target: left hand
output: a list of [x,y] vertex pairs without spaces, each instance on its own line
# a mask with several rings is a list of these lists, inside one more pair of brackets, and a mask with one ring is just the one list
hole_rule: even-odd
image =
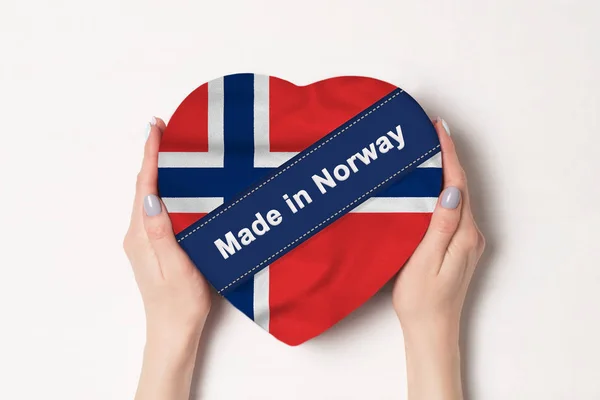
[[207,282],[176,241],[170,220],[164,205],[157,195],[158,157],[158,150],[165,123],[157,118],[150,126],[150,131],[145,146],[142,168],[138,175],[131,222],[123,243],[125,251],[131,263],[135,277],[143,299],[147,323],[147,344],[152,346],[181,345],[196,346],[211,305],[210,292]]

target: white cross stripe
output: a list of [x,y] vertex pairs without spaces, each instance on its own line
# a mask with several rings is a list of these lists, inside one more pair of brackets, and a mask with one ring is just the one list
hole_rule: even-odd
[[[415,213],[429,213],[433,211],[437,202],[437,197],[374,197],[367,200],[349,212],[356,213],[381,213],[392,212]],[[162,199],[169,213],[208,213],[212,211],[223,203],[223,198],[206,198],[202,197],[194,198],[186,198],[166,197]]]
[[188,197],[184,198],[168,197],[163,197],[162,199],[169,213],[209,213],[224,203],[224,198],[220,197]]
[[254,275],[253,307],[254,321],[265,330],[269,332],[270,313],[269,300],[270,270],[269,272],[270,266],[268,266]]
[[414,198],[404,197],[372,197],[349,212],[354,213],[386,213],[390,212],[401,213],[429,213],[433,212],[437,203],[437,197],[418,197]]

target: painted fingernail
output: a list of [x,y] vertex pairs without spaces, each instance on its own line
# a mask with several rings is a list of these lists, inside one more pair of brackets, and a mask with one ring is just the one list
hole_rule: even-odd
[[158,196],[157,196],[153,194],[149,194],[151,195],[147,195],[144,199],[144,208],[146,215],[151,217],[160,214],[162,209],[160,200],[159,200]]
[[146,140],[148,139],[151,132],[152,127],[156,126],[157,122],[156,118],[153,115],[149,123],[146,124],[145,134],[145,138]]
[[460,201],[461,193],[459,189],[455,187],[448,187],[442,192],[441,197],[440,205],[444,208],[449,209],[456,209]]
[[145,134],[145,139],[147,140],[149,137],[151,131],[152,125],[151,123],[147,123],[146,125]]
[[451,132],[449,127],[447,123],[443,118],[439,117],[437,117],[437,121],[441,123],[444,129],[448,136],[451,136]]

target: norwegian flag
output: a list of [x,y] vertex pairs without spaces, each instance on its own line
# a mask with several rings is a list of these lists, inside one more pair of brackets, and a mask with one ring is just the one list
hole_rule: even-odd
[[[177,233],[251,185],[300,152],[397,88],[390,84],[375,79],[358,77],[342,77],[325,80],[306,86],[298,86],[278,78],[251,74],[237,74],[216,79],[201,86],[187,97],[171,119],[162,139],[159,156],[159,190]],[[367,300],[389,280],[408,259],[420,241],[428,225],[442,185],[441,155],[437,154],[414,170],[409,176],[378,196],[370,199],[316,235],[256,274],[253,278],[226,294],[228,300],[257,324],[285,343],[297,345],[325,331]],[[201,259],[194,262],[202,271]]]

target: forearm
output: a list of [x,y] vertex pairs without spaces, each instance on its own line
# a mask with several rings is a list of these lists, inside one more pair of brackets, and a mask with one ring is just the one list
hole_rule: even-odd
[[135,400],[189,400],[191,384],[199,341],[199,337],[190,337],[182,340],[168,343],[163,340],[153,339],[149,337],[145,348],[143,364]]
[[407,368],[408,400],[462,400],[463,396],[460,369],[460,354],[458,340],[458,329],[441,329],[432,326],[427,328],[405,333],[405,343]]

